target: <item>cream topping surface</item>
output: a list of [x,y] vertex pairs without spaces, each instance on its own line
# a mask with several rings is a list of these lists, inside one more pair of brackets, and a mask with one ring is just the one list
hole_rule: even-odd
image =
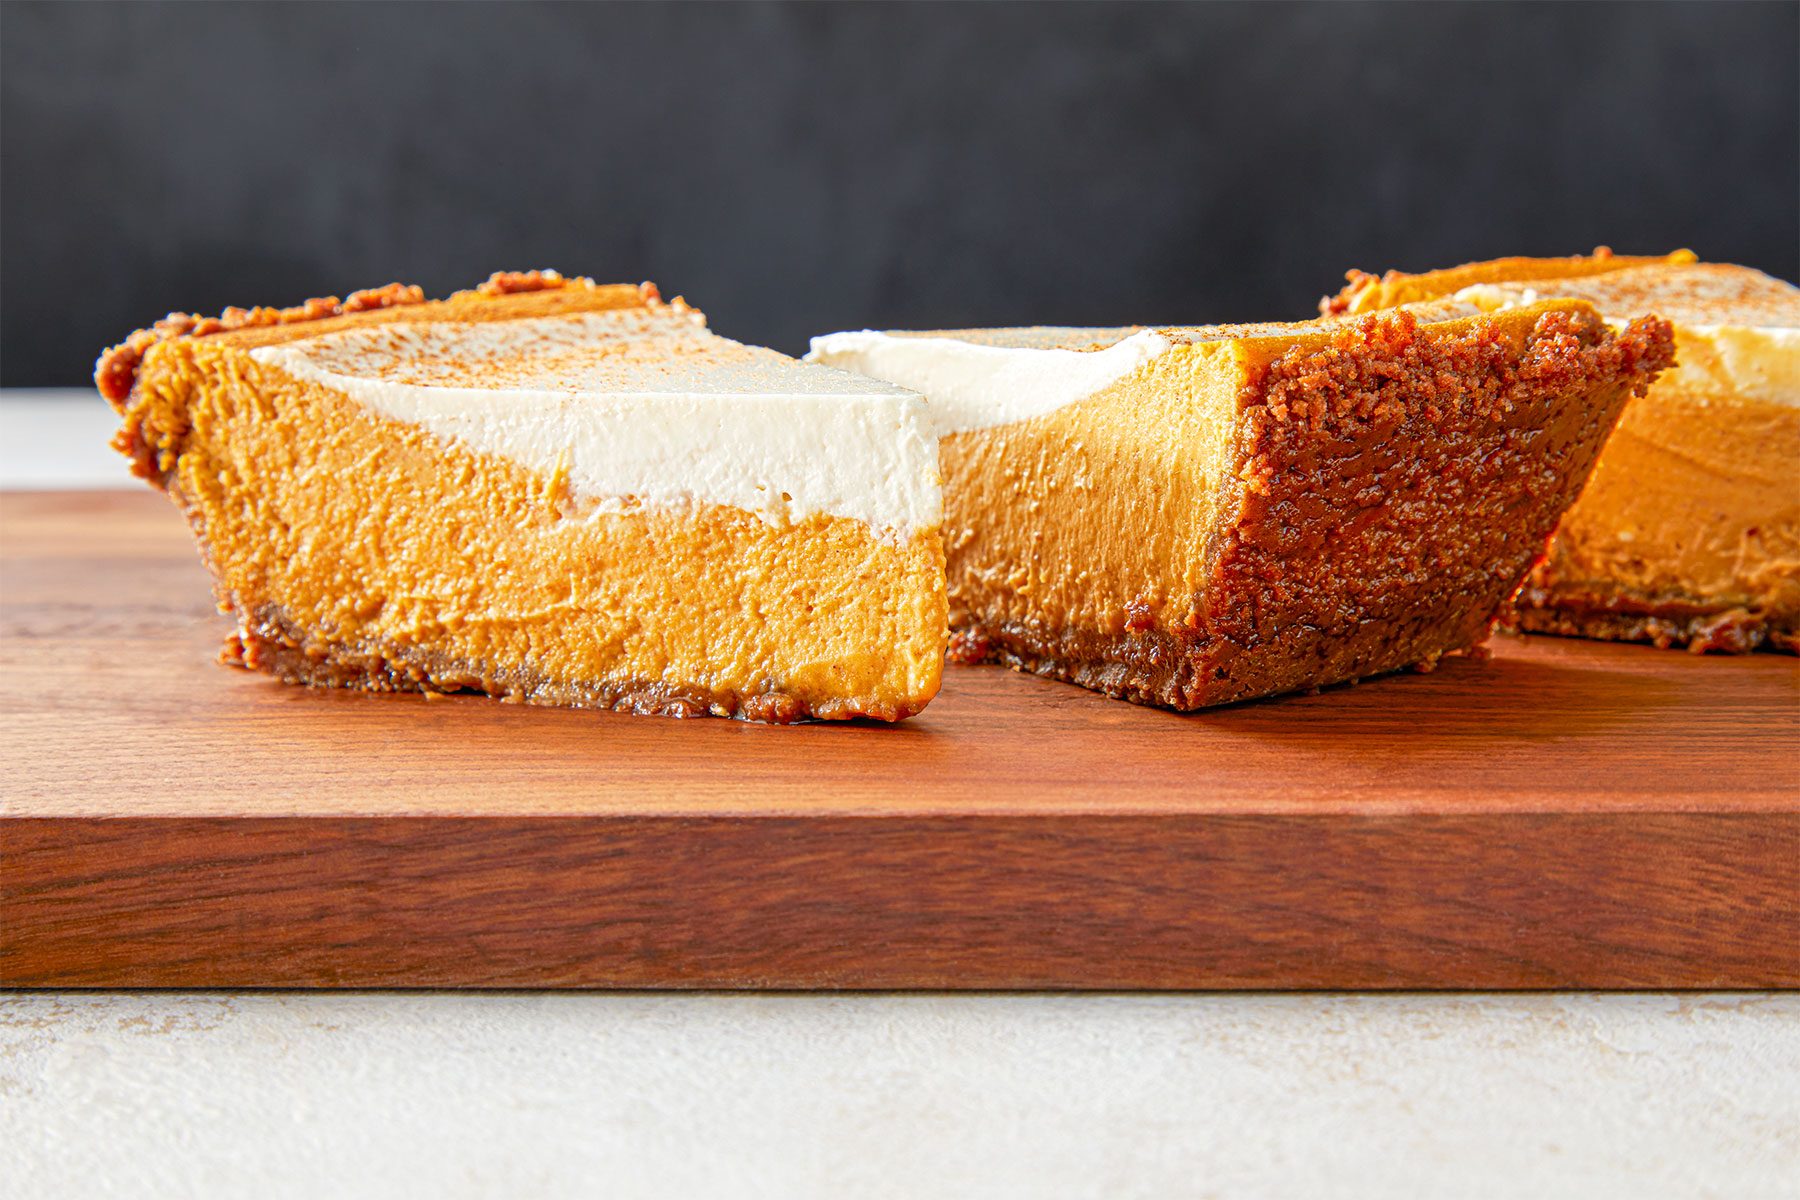
[[939,525],[942,505],[935,439],[926,403],[908,390],[719,338],[681,311],[632,309],[505,321],[397,323],[347,330],[251,350],[253,360],[341,392],[387,418],[412,423],[478,452],[499,454],[540,472],[563,470],[572,492],[610,513],[644,505],[720,504],[747,509],[774,523],[824,515],[861,519],[877,530],[907,535]]
[[1166,352],[1172,342],[1156,329],[1033,328],[926,333],[842,332],[813,338],[808,360],[898,384],[926,396],[939,436],[1003,425],[1046,414],[1100,392]]
[[1655,387],[1683,391],[1694,396],[1800,405],[1800,289],[1749,268],[1719,264],[1694,265],[1637,267],[1592,277],[1482,284],[1463,289],[1455,298],[1493,312],[1563,296],[1589,300],[1615,326],[1644,313],[1662,316],[1675,324],[1676,365],[1661,376]]

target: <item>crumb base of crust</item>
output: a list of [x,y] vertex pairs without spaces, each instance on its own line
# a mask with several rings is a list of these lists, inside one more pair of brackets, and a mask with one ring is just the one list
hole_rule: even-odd
[[389,693],[421,692],[428,697],[462,694],[486,695],[507,702],[684,718],[714,716],[770,724],[865,718],[887,722],[902,720],[923,708],[846,699],[819,706],[778,690],[747,694],[675,686],[659,681],[613,681],[602,684],[555,684],[520,668],[503,671],[398,647],[352,647],[309,643],[271,606],[265,606],[258,618],[238,614],[239,628],[226,638],[219,657],[222,664],[264,673],[290,684]]
[[1662,649],[1683,648],[1693,653],[1745,654],[1760,651],[1800,655],[1800,625],[1743,607],[1718,607],[1689,602],[1645,600],[1620,597],[1577,597],[1527,584],[1504,615],[1503,626],[1521,632],[1599,640],[1646,643]]
[[1087,688],[1118,700],[1180,712],[1191,712],[1292,694],[1317,694],[1320,690],[1399,673],[1431,673],[1446,654],[1487,657],[1485,640],[1414,657],[1405,655],[1347,673],[1335,673],[1323,678],[1297,677],[1272,687],[1263,682],[1222,676],[1209,655],[1199,651],[1194,641],[1159,629],[1120,636],[1070,630],[1054,636],[1015,625],[990,628],[965,624],[952,633],[948,661],[961,665],[993,664]]

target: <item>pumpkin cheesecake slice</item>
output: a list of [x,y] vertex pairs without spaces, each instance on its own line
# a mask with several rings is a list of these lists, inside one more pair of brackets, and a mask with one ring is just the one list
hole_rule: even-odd
[[1670,361],[1668,326],[1648,318],[1614,334],[1586,303],[1556,300],[1486,317],[1468,305],[1440,304],[1353,320],[1195,328],[1049,328],[834,334],[815,339],[810,359],[906,386],[928,397],[941,440],[953,658],[1002,662],[1130,700],[1186,710],[1434,664],[1441,655],[1479,645],[1578,491],[1625,401]]
[[1800,653],[1800,288],[1742,266],[1700,263],[1686,250],[1659,260],[1622,258],[1602,251],[1582,259],[1506,259],[1413,276],[1353,274],[1348,288],[1323,302],[1328,311],[1378,308],[1388,298],[1451,294],[1486,311],[1501,311],[1560,295],[1589,301],[1615,325],[1652,311],[1673,322],[1677,365],[1629,405],[1587,488],[1565,518],[1546,562],[1534,570],[1518,597],[1514,621],[1525,630],[1730,652],[1764,649]]
[[475,691],[533,703],[786,722],[807,718],[906,718],[937,692],[946,636],[937,447],[923,400],[906,391],[710,334],[700,313],[645,286],[605,286],[538,272],[503,276],[438,303],[400,286],[285,309],[230,310],[220,319],[173,316],[101,356],[96,382],[124,419],[114,444],[187,515],[235,632],[227,642],[227,660],[295,682],[376,690]]

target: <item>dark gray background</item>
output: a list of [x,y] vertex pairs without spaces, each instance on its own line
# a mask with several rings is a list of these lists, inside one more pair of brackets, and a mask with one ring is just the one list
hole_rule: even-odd
[[10,386],[83,384],[97,349],[167,311],[292,301],[402,279],[438,295],[502,269],[550,266],[607,280],[654,279],[705,308],[719,332],[796,352],[809,334],[843,327],[1018,323],[1199,322],[1305,316],[1348,266],[1425,268],[1509,253],[1694,250],[1794,278],[1800,267],[1800,4],[1441,5],[295,5],[7,3],[0,14],[0,382]]

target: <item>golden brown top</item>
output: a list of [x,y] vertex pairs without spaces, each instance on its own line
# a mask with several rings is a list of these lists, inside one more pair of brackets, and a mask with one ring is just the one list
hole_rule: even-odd
[[1528,303],[1544,295],[1588,300],[1606,316],[1620,319],[1652,311],[1681,326],[1726,326],[1744,328],[1800,328],[1800,288],[1745,266],[1697,264],[1636,267],[1587,278],[1567,280],[1523,280],[1477,286],[1467,297],[1486,309],[1494,302]]
[[1682,265],[1696,263],[1697,257],[1691,250],[1678,250],[1664,256],[1616,256],[1609,247],[1600,246],[1591,255],[1554,258],[1510,257],[1417,274],[1406,274],[1392,269],[1380,277],[1355,269],[1346,272],[1347,284],[1338,294],[1321,299],[1320,312],[1327,316],[1352,315],[1448,296],[1472,285],[1534,279],[1571,279],[1655,264]]
[[[570,278],[549,271],[497,272],[485,282],[442,301],[428,302],[420,286],[395,283],[354,293],[342,301],[337,297],[314,298],[294,307],[228,308],[218,317],[173,313],[103,352],[96,363],[95,382],[102,395],[121,412],[132,389],[144,354],[155,344],[177,338],[234,335],[251,345],[264,345],[370,323],[398,320],[425,321],[448,319],[474,321],[634,307],[665,308],[655,284],[601,285],[586,277]],[[692,313],[678,296],[665,307]]]

